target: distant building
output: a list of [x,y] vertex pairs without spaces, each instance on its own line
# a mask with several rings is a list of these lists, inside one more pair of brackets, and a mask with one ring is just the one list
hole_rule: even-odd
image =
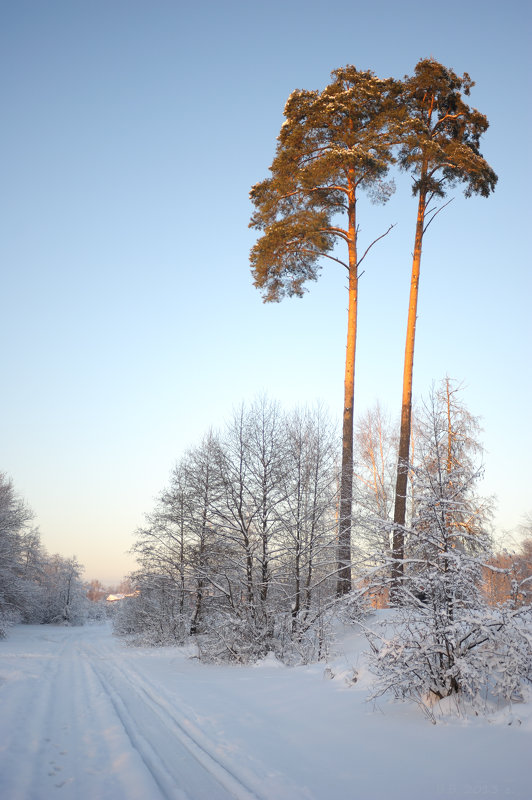
[[106,601],[112,603],[120,601],[127,597],[133,597],[138,596],[140,592],[137,590],[130,593],[125,593],[111,594],[107,596]]

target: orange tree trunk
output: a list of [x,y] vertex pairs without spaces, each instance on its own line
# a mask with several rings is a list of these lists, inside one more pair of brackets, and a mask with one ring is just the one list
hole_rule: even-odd
[[350,197],[349,210],[349,299],[344,389],[343,427],[342,432],[342,458],[340,482],[340,509],[338,551],[337,593],[338,597],[351,591],[351,538],[352,516],[353,458],[354,398],[354,380],[357,322],[358,276],[354,188]]
[[406,505],[411,433],[412,395],[414,351],[420,267],[426,205],[426,191],[420,190],[411,280],[404,365],[400,436],[396,484],[392,552],[393,559],[392,574],[394,588],[399,585],[404,574],[404,531],[406,516]]

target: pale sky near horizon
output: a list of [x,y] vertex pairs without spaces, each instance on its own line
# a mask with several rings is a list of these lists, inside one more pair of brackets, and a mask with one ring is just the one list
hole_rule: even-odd
[[[530,4],[523,2],[378,3],[303,1],[181,3],[168,0],[50,0],[46,2],[0,2],[0,73],[3,123],[0,130],[2,316],[1,471],[7,473],[35,513],[45,547],[66,556],[77,555],[88,577],[114,583],[133,568],[132,536],[186,448],[197,444],[208,427],[219,427],[237,404],[265,392],[286,407],[321,400],[337,418],[341,415],[347,298],[343,273],[330,263],[303,299],[265,305],[252,285],[247,256],[256,236],[249,229],[249,188],[268,175],[287,97],[294,88],[322,89],[334,68],[350,63],[383,77],[410,74],[420,58],[430,56],[476,81],[469,103],[487,115],[491,125],[480,148],[500,178],[493,197],[464,199],[459,187],[426,236],[422,261],[414,381],[417,397],[447,374],[465,384],[464,397],[471,412],[482,418],[486,451],[483,491],[498,495],[497,529],[514,529],[532,506],[530,483],[531,314],[530,225]],[[400,410],[403,354],[415,214],[407,177],[399,177],[395,197],[383,208],[360,203],[361,240],[367,243],[394,222],[398,225],[367,257],[361,284],[355,403],[360,414],[377,400],[395,416]]]

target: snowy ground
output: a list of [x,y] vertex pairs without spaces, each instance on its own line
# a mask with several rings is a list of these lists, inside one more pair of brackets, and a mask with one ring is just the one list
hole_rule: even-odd
[[[439,800],[482,797],[532,799],[532,703],[494,711],[489,719],[455,715],[431,724],[416,707],[381,700],[377,706],[366,702],[368,687],[360,651],[364,638],[354,633],[342,638],[325,677],[325,664],[294,668],[283,667],[271,659],[256,667],[220,667],[200,664],[178,648],[155,649],[129,648],[112,636],[109,625],[88,625],[84,627],[16,626],[0,644],[0,799],[7,800],[159,800],[163,799],[222,800],[228,798],[274,800]],[[353,686],[345,683],[356,667],[360,678]]]

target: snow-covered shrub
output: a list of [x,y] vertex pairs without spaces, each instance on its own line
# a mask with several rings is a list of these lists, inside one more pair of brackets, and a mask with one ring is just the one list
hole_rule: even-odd
[[197,636],[198,655],[201,660],[209,662],[255,663],[271,653],[280,661],[289,665],[314,662],[327,657],[331,634],[332,613],[318,613],[310,615],[294,624],[294,619],[291,613],[278,613],[269,620],[254,620],[243,606],[238,613],[222,610],[205,617],[204,632]]
[[490,504],[476,494],[475,485],[481,474],[473,458],[480,449],[475,435],[478,429],[476,422],[457,399],[448,379],[440,391],[432,396],[419,427],[417,446],[419,463],[412,470],[415,506],[411,527],[407,530],[403,580],[394,589],[396,611],[387,631],[368,633],[373,652],[370,664],[377,677],[374,694],[391,691],[398,697],[410,697],[422,702],[429,698],[442,698],[459,693],[473,698],[487,691],[509,700],[518,696],[531,677],[530,666],[532,660],[529,607],[512,604],[492,607],[482,589],[483,569],[491,555],[491,541],[487,531]]
[[11,611],[5,609],[0,611],[0,639],[5,638],[10,627],[15,624],[19,623],[21,620],[21,615],[19,611],[15,609],[11,610]]
[[410,698],[422,703],[458,693],[472,699],[489,693],[509,701],[519,699],[526,684],[532,680],[532,621],[529,610],[483,606],[450,622],[445,614],[435,616],[429,609],[406,607],[397,610],[394,618],[386,622],[387,631],[373,631],[367,634],[373,650],[369,665],[376,676],[373,697],[389,691],[397,698]]
[[93,601],[88,600],[86,607],[86,620],[92,622],[102,622],[108,619],[108,605],[106,601],[107,600]]
[[360,622],[369,612],[370,606],[365,589],[355,589],[339,598],[332,597],[315,604],[309,609],[301,613],[295,618],[291,615],[280,616],[276,617],[275,633],[276,645],[274,651],[278,659],[287,664],[308,664],[328,658],[338,625],[347,626]]
[[260,660],[272,652],[279,661],[289,665],[313,663],[327,658],[334,635],[335,625],[339,622],[350,624],[361,619],[367,611],[367,604],[362,592],[354,592],[341,598],[327,600],[310,608],[301,610],[298,614],[280,609],[267,616],[256,611],[252,615],[246,603],[234,608],[225,607],[209,610],[204,619],[203,631],[197,638],[200,659],[215,662],[251,663]]
[[133,596],[123,598],[115,603],[117,607],[113,616],[113,630],[116,635],[127,637],[131,643],[146,646],[160,646],[180,644],[184,642],[188,634],[190,623],[189,616],[182,613],[178,595],[166,582],[160,580],[144,580],[139,587],[138,593]]
[[371,597],[366,586],[359,588],[355,588],[349,593],[341,597],[332,600],[329,604],[329,615],[332,615],[341,622],[345,624],[350,624],[358,622],[370,611],[371,603]]
[[293,617],[287,615],[278,619],[276,629],[276,645],[274,651],[278,659],[284,663],[290,665],[315,663],[328,657],[333,636],[335,615],[332,603],[327,608],[314,610],[304,616],[297,619],[295,627]]
[[250,663],[266,656],[272,649],[272,632],[268,630],[268,626],[265,620],[260,622],[252,616],[244,603],[238,610],[229,610],[221,609],[212,612],[205,617],[202,632],[196,638],[200,659],[209,662],[217,662]]

